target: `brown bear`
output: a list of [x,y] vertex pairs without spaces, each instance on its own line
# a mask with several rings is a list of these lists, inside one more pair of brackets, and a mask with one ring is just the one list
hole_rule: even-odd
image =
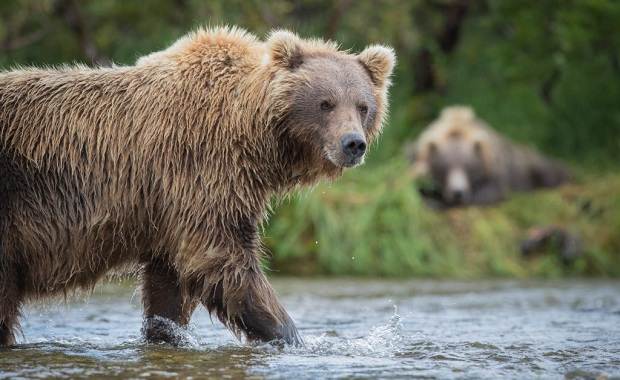
[[510,191],[527,191],[539,188],[557,186],[565,182],[569,177],[567,169],[560,163],[545,157],[526,147],[516,144],[501,136],[476,116],[471,107],[459,106],[444,108],[439,118],[432,123],[408,149],[408,155],[413,164],[414,176],[429,176],[432,181],[431,189],[422,189],[422,194],[430,205],[440,208],[477,204],[491,204],[503,200]]
[[141,267],[145,318],[144,335],[148,341],[177,342],[168,321],[184,326],[200,302],[238,336],[253,341],[279,340],[299,345],[299,333],[278,300],[261,269],[258,229],[271,197],[324,178],[334,178],[363,161],[367,147],[380,132],[387,109],[387,96],[395,55],[389,47],[370,46],[358,55],[340,51],[335,43],[302,39],[287,31],[276,31],[264,42],[237,28],[217,28],[190,33],[167,49],[139,59],[135,65],[104,68],[66,66],[55,68],[23,68],[0,73],[0,345],[12,345],[20,306],[25,301],[91,288],[108,272],[134,265]]

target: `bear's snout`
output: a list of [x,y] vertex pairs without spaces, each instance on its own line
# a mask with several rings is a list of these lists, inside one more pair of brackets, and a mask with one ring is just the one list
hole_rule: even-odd
[[459,204],[468,203],[469,199],[470,187],[469,179],[465,170],[458,168],[453,168],[448,173],[445,193],[445,197],[448,202],[454,204]]
[[366,150],[367,145],[365,139],[361,134],[357,133],[348,133],[341,138],[341,144],[342,150],[345,156],[349,162],[354,163],[358,159],[363,156]]

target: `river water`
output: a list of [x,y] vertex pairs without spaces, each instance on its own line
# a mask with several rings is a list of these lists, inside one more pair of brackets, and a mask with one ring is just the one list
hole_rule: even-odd
[[620,282],[571,280],[559,282],[480,281],[472,282],[432,281],[386,281],[337,279],[319,280],[275,279],[274,284],[305,340],[304,348],[251,346],[240,343],[216,321],[212,321],[203,309],[195,313],[190,330],[183,332],[187,342],[182,348],[145,344],[140,338],[141,314],[139,294],[131,284],[107,284],[99,287],[86,299],[25,307],[18,347],[0,352],[0,378],[209,378],[253,378],[302,379],[329,378],[529,378],[571,379],[620,378]]

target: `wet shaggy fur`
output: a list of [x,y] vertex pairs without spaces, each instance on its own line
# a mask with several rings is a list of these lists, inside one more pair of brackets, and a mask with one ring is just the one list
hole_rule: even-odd
[[505,199],[511,191],[528,191],[540,188],[559,186],[569,179],[568,170],[561,164],[538,153],[531,149],[512,142],[498,134],[483,121],[477,117],[471,108],[463,106],[452,106],[444,109],[439,118],[432,123],[409,148],[408,155],[413,164],[414,175],[430,177],[432,184],[430,189],[423,189],[422,193],[431,205],[442,208],[472,204],[491,204]]
[[[221,28],[190,33],[167,49],[139,59],[134,66],[99,68],[72,66],[51,69],[23,68],[0,73],[0,345],[12,345],[20,307],[24,301],[92,288],[107,272],[129,265],[139,265],[142,270],[146,338],[152,341],[176,342],[163,320],[185,325],[200,303],[238,335],[261,341],[280,339],[293,344],[300,342],[296,329],[261,270],[258,227],[264,218],[270,197],[324,178],[334,178],[352,164],[338,156],[341,135],[353,129],[360,132],[369,143],[379,134],[387,107],[387,92],[395,57],[389,48],[373,45],[357,55],[339,51],[335,44],[316,40],[303,40],[289,32],[274,32],[265,43],[239,29]],[[328,100],[333,107],[327,110],[318,106]]]

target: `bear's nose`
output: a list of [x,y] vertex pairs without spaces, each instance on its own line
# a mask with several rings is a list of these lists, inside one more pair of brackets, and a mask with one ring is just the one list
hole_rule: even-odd
[[342,149],[346,156],[350,158],[358,158],[362,156],[365,152],[366,148],[366,143],[362,135],[355,133],[350,133],[343,136],[341,140]]

